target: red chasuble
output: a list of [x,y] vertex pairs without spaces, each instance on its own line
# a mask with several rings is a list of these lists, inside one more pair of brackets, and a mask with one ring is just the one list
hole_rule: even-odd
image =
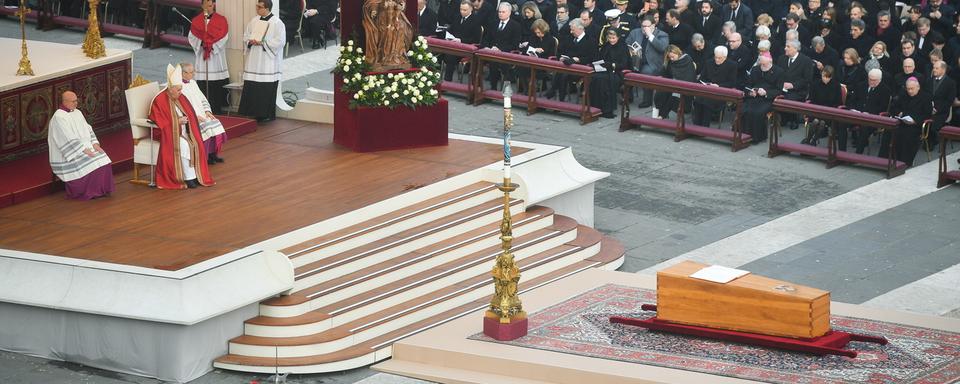
[[179,116],[172,108],[171,99],[165,89],[155,97],[152,103],[149,118],[159,126],[159,134],[155,131],[154,138],[160,142],[159,153],[156,166],[156,184],[159,189],[182,189],[186,188],[180,156],[181,150],[192,151],[191,162],[196,171],[198,182],[204,186],[211,186],[215,184],[210,174],[207,162],[207,153],[203,145],[199,129],[199,124],[193,108],[185,96],[181,94],[178,100],[182,109],[189,121],[189,131],[192,136],[186,140],[192,144],[187,148],[180,148],[179,130]]
[[203,52],[203,59],[208,61],[214,44],[226,36],[228,32],[228,26],[227,19],[218,13],[212,13],[208,22],[205,22],[205,16],[202,12],[194,17],[191,23],[191,33],[202,41]]

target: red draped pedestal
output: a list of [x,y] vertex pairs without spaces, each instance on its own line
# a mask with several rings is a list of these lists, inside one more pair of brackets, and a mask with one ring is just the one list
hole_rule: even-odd
[[[385,107],[358,107],[354,109],[349,108],[349,96],[338,91],[335,95],[334,134],[334,142],[357,152],[363,152],[447,145],[448,135],[448,102],[441,98],[437,104],[430,106],[420,106],[415,109],[403,106],[392,109]],[[336,89],[340,89],[342,82],[338,74],[335,80]]]

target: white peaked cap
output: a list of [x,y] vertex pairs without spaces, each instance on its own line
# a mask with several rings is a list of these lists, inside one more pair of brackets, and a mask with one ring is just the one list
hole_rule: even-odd
[[179,64],[175,67],[169,63],[167,67],[167,72],[168,86],[183,86],[182,71],[181,67]]

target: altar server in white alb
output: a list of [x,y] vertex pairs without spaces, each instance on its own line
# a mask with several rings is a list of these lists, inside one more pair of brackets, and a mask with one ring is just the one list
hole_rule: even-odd
[[114,190],[114,183],[110,158],[106,155],[92,129],[81,112],[77,109],[78,97],[74,92],[66,91],[61,96],[61,106],[54,113],[48,127],[48,142],[50,163],[53,173],[65,183],[67,197],[71,199],[87,200],[110,195]]
[[193,80],[196,73],[194,65],[189,63],[181,63],[183,84],[182,93],[186,97],[193,108],[198,119],[200,132],[204,147],[207,153],[207,158],[208,164],[222,163],[224,160],[219,155],[226,140],[225,130],[221,122],[215,117],[210,104],[202,92],[198,82]]
[[246,55],[243,77],[244,82],[239,109],[240,114],[256,118],[259,123],[275,120],[278,84],[281,78],[281,69],[283,50],[285,43],[285,27],[279,17],[270,12],[274,3],[270,0],[261,0],[256,4],[258,16],[253,18],[247,25],[244,32]]
[[227,85],[229,76],[225,49],[228,38],[228,26],[227,19],[216,12],[216,0],[202,0],[202,11],[192,21],[188,40],[196,55],[195,64],[196,80],[200,89],[206,97],[214,114],[222,114],[222,108],[225,104],[226,96],[224,86]]

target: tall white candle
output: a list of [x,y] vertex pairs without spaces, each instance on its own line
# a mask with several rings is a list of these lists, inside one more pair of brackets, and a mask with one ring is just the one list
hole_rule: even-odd
[[511,109],[511,96],[507,94],[505,94],[504,97],[504,108],[507,109]]
[[511,177],[511,168],[509,165],[505,165],[504,170],[504,178],[506,179],[510,179]]

